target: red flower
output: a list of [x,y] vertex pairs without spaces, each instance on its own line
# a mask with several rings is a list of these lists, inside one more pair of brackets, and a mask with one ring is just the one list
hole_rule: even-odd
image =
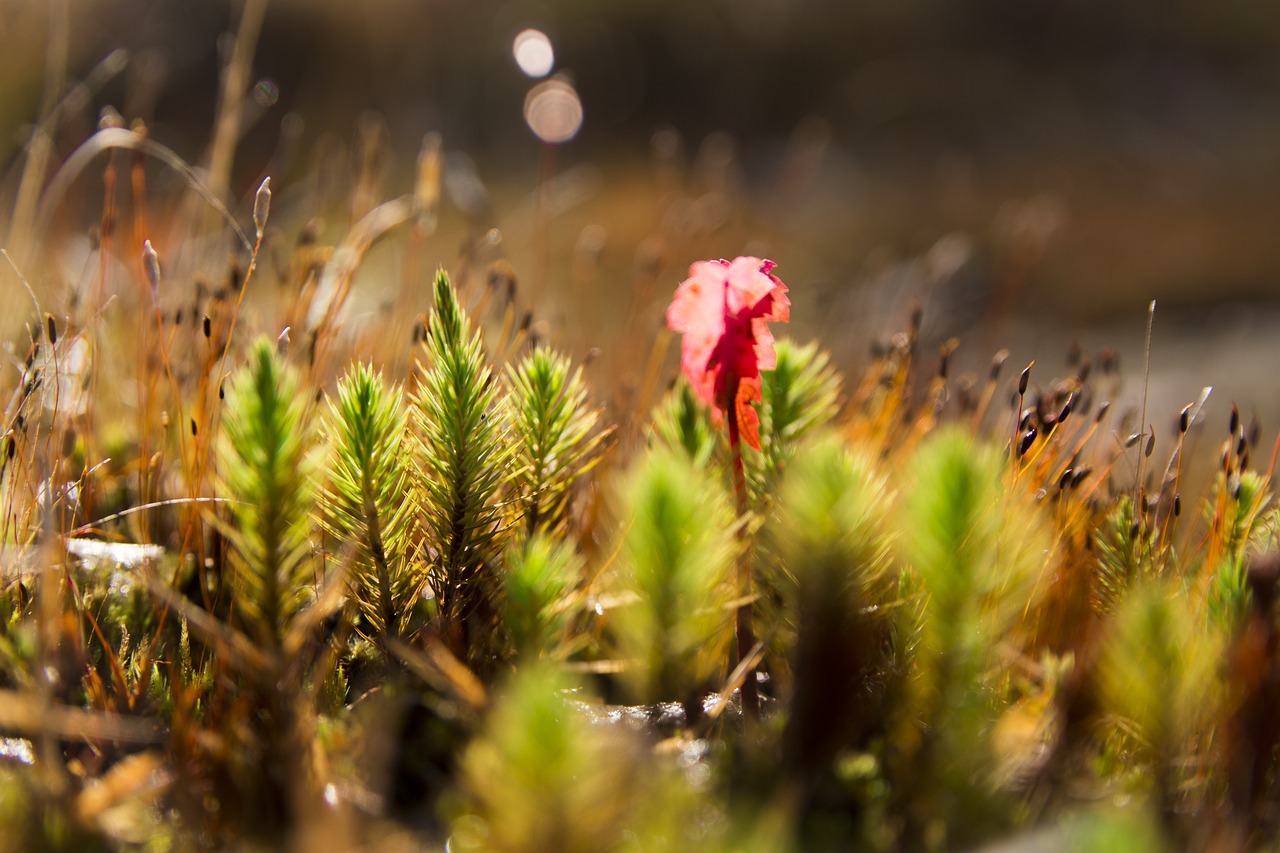
[[744,441],[759,451],[758,415],[750,403],[761,400],[760,370],[772,370],[776,363],[774,339],[767,325],[768,321],[786,322],[789,318],[788,288],[770,272],[775,266],[774,262],[753,257],[740,257],[731,262],[725,260],[696,262],[690,266],[689,278],[680,285],[666,315],[669,328],[683,334],[682,368],[698,395],[714,408],[717,421],[726,413],[732,413]]

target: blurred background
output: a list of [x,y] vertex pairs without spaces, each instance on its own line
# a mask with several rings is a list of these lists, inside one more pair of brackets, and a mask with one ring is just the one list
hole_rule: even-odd
[[[914,299],[924,306],[924,347],[959,337],[955,363],[977,371],[1006,346],[1018,368],[1035,358],[1038,380],[1058,375],[1075,340],[1086,353],[1117,349],[1131,402],[1139,398],[1148,303],[1156,299],[1149,403],[1158,436],[1167,436],[1181,406],[1214,384],[1207,413],[1225,423],[1232,399],[1262,420],[1266,444],[1280,421],[1280,388],[1271,379],[1280,354],[1280,7],[1258,0],[1219,3],[1088,0],[786,0],[462,2],[458,0],[270,0],[261,21],[230,184],[242,221],[263,174],[284,190],[272,215],[289,244],[308,220],[319,215],[335,243],[349,222],[319,201],[315,183],[331,180],[330,205],[357,172],[377,174],[384,198],[411,192],[422,139],[437,133],[444,152],[443,198],[431,262],[453,265],[464,242],[485,239],[543,305],[547,335],[580,353],[614,344],[620,328],[651,336],[689,261],[749,253],[772,257],[793,293],[796,338],[819,337],[847,370],[865,364],[874,342],[905,326]],[[12,208],[31,123],[67,83],[88,79],[117,48],[128,52],[68,112],[54,138],[55,162],[91,134],[108,104],[192,163],[201,163],[212,134],[220,74],[245,4],[216,0],[0,0],[0,142],[5,210]],[[102,207],[87,177],[82,208],[68,202],[67,222],[95,223]],[[376,297],[378,267],[373,258],[357,285]]]

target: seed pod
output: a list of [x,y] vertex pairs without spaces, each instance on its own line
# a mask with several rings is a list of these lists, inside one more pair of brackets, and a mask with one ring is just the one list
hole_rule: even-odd
[[1194,404],[1188,404],[1181,412],[1179,422],[1179,430],[1181,434],[1185,434],[1189,428],[1190,420],[1190,413]]
[[1238,407],[1233,403],[1230,417],[1229,430],[1230,434],[1234,437],[1239,429],[1240,417]]
[[144,241],[143,252],[143,262],[145,275],[152,292],[153,300],[158,299],[161,272],[157,255],[149,239]]
[[1110,401],[1103,401],[1100,405],[1097,413],[1095,417],[1095,423],[1100,423],[1104,417],[1108,414],[1111,405]]
[[1180,516],[1181,512],[1181,501],[1180,494],[1175,494],[1173,501],[1173,514],[1175,518]]
[[1092,359],[1086,354],[1084,355],[1077,371],[1077,377],[1082,384],[1088,379],[1091,372],[1092,366]]
[[49,343],[52,345],[56,345],[57,341],[57,332],[55,319],[52,314],[47,314],[47,330]]
[[1144,457],[1148,458],[1153,454],[1155,438],[1154,434],[1154,430],[1152,430],[1148,438],[1144,451]]
[[1031,368],[1034,364],[1034,361],[1022,371],[1019,379],[1018,388],[1018,392],[1020,396],[1025,395],[1029,380],[1029,375]]
[[264,180],[256,192],[253,211],[253,218],[258,240],[262,239],[268,215],[271,200],[270,179],[268,175]]
[[191,432],[193,436],[197,436],[198,432],[197,422],[193,416],[190,420],[190,426]]
[[434,227],[435,213],[441,194],[441,181],[443,160],[441,135],[437,133],[428,133],[424,138],[417,162],[417,177],[414,194],[414,206],[421,224],[427,227]]
[[989,381],[993,382],[997,381],[1003,366],[1009,355],[1008,349],[1002,349],[996,353],[992,360],[989,373]]
[[1033,427],[1027,430],[1021,437],[1017,454],[1020,459],[1026,453],[1033,443],[1037,436],[1037,430]]
[[1057,422],[1061,423],[1066,420],[1071,413],[1073,409],[1077,396],[1077,392],[1072,392],[1068,397],[1057,417]]
[[1065,490],[1072,480],[1073,469],[1067,467],[1059,478],[1057,486],[1059,491]]
[[1130,449],[1140,441],[1144,434],[1145,433],[1139,432],[1131,435],[1126,439],[1123,445],[1125,449]]
[[207,315],[203,316],[202,326],[204,337],[207,339],[211,337],[211,318]]

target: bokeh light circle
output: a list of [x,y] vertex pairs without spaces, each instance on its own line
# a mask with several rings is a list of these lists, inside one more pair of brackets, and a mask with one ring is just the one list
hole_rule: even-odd
[[551,144],[560,144],[571,140],[581,128],[584,116],[581,101],[575,89],[566,81],[559,78],[548,80],[533,87],[526,97],[524,108],[525,120],[535,135],[544,142]]
[[253,90],[253,98],[258,105],[265,108],[272,106],[278,101],[280,92],[277,84],[270,78],[263,78],[256,83]]
[[512,50],[516,63],[524,73],[530,77],[537,78],[545,77],[553,68],[555,59],[554,49],[548,36],[537,29],[526,29],[517,34],[513,42]]

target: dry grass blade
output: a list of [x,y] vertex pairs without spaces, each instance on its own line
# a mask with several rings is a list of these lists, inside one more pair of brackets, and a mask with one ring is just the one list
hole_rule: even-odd
[[412,196],[405,196],[382,203],[367,214],[352,228],[323,271],[317,291],[309,307],[304,326],[307,336],[323,334],[333,323],[349,294],[355,274],[369,248],[391,230],[411,220],[415,211]]
[[167,734],[156,720],[104,712],[96,712],[65,705],[47,706],[31,694],[10,690],[0,690],[0,728],[29,736],[42,735],[53,735],[63,739],[82,741],[113,741],[143,744],[163,743]]
[[754,673],[756,668],[764,658],[765,650],[764,640],[759,640],[752,648],[749,655],[742,658],[731,673],[725,685],[707,711],[707,716],[713,720],[718,717],[731,702],[733,695],[744,683],[748,673]]
[[397,638],[388,638],[388,649],[405,663],[413,672],[435,688],[456,698],[474,710],[481,711],[488,706],[488,693],[480,680],[435,637],[429,635],[426,640],[426,649],[419,649]]
[[76,801],[76,813],[81,821],[92,822],[114,807],[127,800],[158,795],[168,788],[172,780],[172,775],[166,771],[163,760],[155,751],[149,751],[128,756],[112,767],[102,778],[79,794]]
[[225,660],[237,661],[241,668],[251,668],[266,672],[271,666],[266,655],[247,637],[221,621],[211,614],[180,595],[162,580],[149,573],[145,573],[139,576],[152,595],[186,619],[191,629],[219,648],[220,653]]
[[191,166],[173,150],[135,131],[114,127],[107,127],[98,131],[78,147],[67,157],[47,187],[36,215],[34,232],[36,240],[43,241],[53,215],[77,178],[99,154],[112,149],[119,149],[139,151],[165,164],[182,178],[224,221],[235,234],[246,250],[252,252],[253,243],[223,202],[198,176]]

